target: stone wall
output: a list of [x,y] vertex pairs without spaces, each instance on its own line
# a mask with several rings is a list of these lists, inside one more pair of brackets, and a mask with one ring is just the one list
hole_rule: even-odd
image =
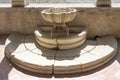
[[[99,7],[97,8],[79,8],[78,10],[78,14],[75,20],[70,23],[68,23],[68,25],[73,27],[77,27],[81,26],[86,25],[88,30],[88,38],[93,38],[97,35],[99,36],[108,35],[112,35],[118,38],[120,38],[120,8],[112,8],[108,7],[104,8]],[[18,32],[26,34],[31,34],[33,33],[36,26],[38,25],[49,26],[49,25],[51,26],[53,25],[47,22],[42,19],[40,13],[44,8],[16,8],[12,7],[14,8],[0,8],[0,34],[8,34],[12,32]]]

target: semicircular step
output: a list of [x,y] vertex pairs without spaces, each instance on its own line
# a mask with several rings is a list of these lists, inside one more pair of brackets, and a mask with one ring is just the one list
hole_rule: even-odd
[[[75,49],[63,50],[52,50],[45,48],[40,47],[42,48],[36,46],[35,41],[33,37],[34,36],[25,36],[27,38],[22,37],[18,37],[25,40],[18,41],[17,39],[16,39],[18,35],[10,35],[7,39],[5,43],[6,45],[5,50],[5,54],[7,58],[11,60],[14,64],[23,69],[34,72],[46,74],[53,74],[51,73],[58,74],[67,74],[72,73],[83,72],[88,71],[94,69],[103,65],[109,61],[114,57],[117,52],[117,40],[113,37],[106,36],[104,37],[98,38],[97,41],[91,40],[87,40],[81,47],[73,48]],[[10,36],[12,36],[11,40],[9,40],[10,38]],[[25,35],[21,35],[23,36]]]

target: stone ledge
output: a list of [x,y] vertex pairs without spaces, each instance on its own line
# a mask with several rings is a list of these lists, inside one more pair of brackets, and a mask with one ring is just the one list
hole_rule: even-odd
[[[31,8],[32,9],[32,8],[41,8],[42,9],[42,8],[59,7],[62,4],[63,5],[63,7],[67,8],[66,7],[73,7],[73,8],[101,8],[96,6],[94,3],[79,3],[79,4],[78,3],[74,3],[74,4],[70,3],[69,4],[68,3],[57,3],[57,4],[50,3],[49,5],[48,3],[35,4],[34,2],[33,4],[30,3],[30,4],[29,4],[25,2],[25,5],[24,8]],[[12,7],[12,4],[11,3],[0,3],[0,8],[11,8],[11,9],[16,7]],[[119,8],[120,7],[120,3],[111,3],[111,7],[110,8],[118,7]],[[18,6],[18,8],[21,8],[21,7]],[[108,7],[104,7],[104,8],[108,8]],[[15,4],[16,4],[16,1]],[[18,2],[17,3],[18,3]],[[20,3],[21,4],[21,3]],[[23,6],[23,5],[22,5]],[[23,7],[22,8],[23,8]]]
[[[65,7],[65,8],[68,7],[72,7],[77,8],[84,7],[84,8],[93,7],[91,8],[97,7],[93,4],[95,3],[78,3],[80,4],[76,3],[43,3],[39,4],[31,3],[33,4],[28,4],[28,5],[24,7],[26,8],[34,8],[32,7],[37,8],[45,8],[56,7],[60,7],[60,5],[62,8]],[[61,4],[63,5],[61,6]]]
[[12,6],[12,4],[8,3],[3,3],[5,4],[1,3],[0,4],[0,8],[11,8]]

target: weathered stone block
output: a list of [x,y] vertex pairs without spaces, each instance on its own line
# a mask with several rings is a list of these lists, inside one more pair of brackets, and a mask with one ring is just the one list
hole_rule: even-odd
[[12,6],[15,7],[23,7],[28,4],[28,1],[20,0],[12,0]]
[[96,2],[96,6],[102,7],[106,6],[105,7],[109,6],[107,7],[111,6],[111,0],[96,0],[95,4]]

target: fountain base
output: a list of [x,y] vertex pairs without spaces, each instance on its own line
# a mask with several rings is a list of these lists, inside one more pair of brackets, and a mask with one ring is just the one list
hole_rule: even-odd
[[[63,36],[59,37],[61,36],[57,37],[58,36],[54,37],[50,37],[50,33],[49,32],[41,31],[41,30],[38,26],[38,29],[37,27],[34,33],[36,42],[40,45],[38,46],[40,46],[51,49],[57,49],[55,48],[60,49],[70,49],[78,47],[82,45],[83,45],[86,40],[87,31],[86,28],[87,27],[81,28],[80,27],[81,31],[82,32],[75,33],[71,33],[70,31],[69,36],[65,36],[63,34],[65,33],[61,33]],[[56,32],[58,31],[54,31]],[[58,32],[59,33],[61,32]]]
[[7,38],[6,43],[5,53],[8,59],[9,59],[16,65],[21,68],[32,72],[48,74],[67,74],[72,73],[83,72],[91,70],[103,65],[112,59],[115,55],[117,51],[117,42],[115,38],[113,37],[106,36],[106,37],[97,38],[97,40],[87,40],[81,47],[73,48],[75,49],[63,50],[53,50],[45,48],[39,46],[34,39],[34,36],[32,35],[23,35],[15,33],[13,34],[12,34]]
[[69,29],[65,27],[66,28],[56,29],[53,28],[51,32],[51,37],[54,38],[66,37],[69,36]]

